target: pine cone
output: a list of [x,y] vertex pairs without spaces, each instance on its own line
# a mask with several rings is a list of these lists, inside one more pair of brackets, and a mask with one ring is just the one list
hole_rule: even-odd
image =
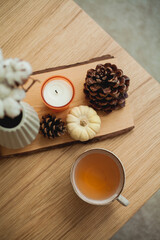
[[40,123],[40,132],[45,136],[43,137],[53,138],[58,137],[64,134],[66,130],[66,128],[65,124],[60,118],[56,118],[56,117],[54,114],[53,116],[49,114],[48,115],[42,116],[42,121]]
[[120,69],[118,69],[116,65],[109,63],[103,64],[105,65],[100,64],[96,66],[96,69],[88,69],[86,77],[84,87],[84,92],[90,103],[93,108],[97,110],[102,110],[108,113],[121,108],[125,106],[125,100],[128,96],[127,92],[129,87],[130,79],[125,75],[123,75],[123,71]]

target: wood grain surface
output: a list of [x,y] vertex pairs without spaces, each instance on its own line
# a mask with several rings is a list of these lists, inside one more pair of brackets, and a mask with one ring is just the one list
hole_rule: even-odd
[[[41,86],[44,81],[50,77],[57,75],[64,76],[71,80],[74,85],[75,89],[75,96],[73,101],[67,110],[57,113],[55,113],[56,117],[66,121],[66,117],[72,107],[83,105],[88,105],[88,102],[83,92],[84,85],[86,73],[88,69],[95,68],[98,63],[104,64],[107,62],[117,65],[117,59],[113,58],[109,60],[107,55],[105,60],[104,55],[101,59],[99,56],[99,61],[90,60],[83,64],[79,63],[72,66],[57,67],[58,70],[52,69],[48,69],[39,71],[39,74],[34,75],[34,79],[38,79],[38,81],[29,80],[24,88],[29,90],[26,97],[24,101],[29,103],[35,110],[38,114],[40,121],[47,113],[54,114],[54,112],[44,105],[41,98]],[[98,110],[98,114],[101,118],[101,128],[99,132],[93,139],[87,142],[97,142],[114,136],[114,137],[127,132],[133,129],[134,125],[132,111],[126,98],[126,107],[108,114]],[[30,144],[24,148],[18,149],[8,149],[4,147],[0,147],[0,156],[8,156],[12,155],[23,154],[40,150],[44,150],[62,147],[72,145],[79,142],[74,140],[66,133],[65,135],[55,139],[50,139],[44,138],[43,134],[38,134],[35,140]]]
[[[110,54],[121,60],[119,64],[126,74],[130,73],[131,83],[129,92],[132,105],[135,124],[135,130],[123,135],[97,143],[86,145],[79,144],[61,149],[51,150],[35,154],[5,159],[1,158],[0,165],[0,240],[7,240],[38,240],[55,240],[103,240],[109,239],[158,189],[160,185],[160,127],[159,123],[160,115],[160,86],[140,65],[72,1],[68,0],[55,0],[51,1],[41,0],[29,1],[21,0],[1,0],[0,5],[0,45],[3,49],[5,57],[19,57],[27,60],[32,64],[34,71],[55,66],[65,65],[83,61],[101,55]],[[98,207],[86,204],[77,197],[73,191],[69,180],[70,169],[74,161],[83,151],[95,147],[105,148],[114,152],[123,162],[126,172],[126,183],[122,194],[130,200],[130,205],[125,208],[116,201],[109,205]]]

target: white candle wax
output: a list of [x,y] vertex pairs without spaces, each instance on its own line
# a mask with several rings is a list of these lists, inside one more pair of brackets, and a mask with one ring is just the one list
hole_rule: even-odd
[[43,96],[45,100],[48,104],[53,106],[54,107],[61,107],[67,104],[71,99],[73,95],[73,90],[71,85],[67,82],[64,80],[59,79],[55,80],[48,82],[44,88],[43,92]]

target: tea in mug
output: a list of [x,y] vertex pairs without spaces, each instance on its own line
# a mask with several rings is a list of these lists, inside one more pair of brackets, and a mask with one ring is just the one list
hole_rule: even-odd
[[110,197],[115,194],[119,186],[120,182],[120,172],[119,168],[112,158],[104,154],[97,153],[93,153],[86,156],[82,159],[79,162],[76,167],[75,172],[75,181],[77,186],[81,193],[87,197],[88,198],[96,200],[102,200]]

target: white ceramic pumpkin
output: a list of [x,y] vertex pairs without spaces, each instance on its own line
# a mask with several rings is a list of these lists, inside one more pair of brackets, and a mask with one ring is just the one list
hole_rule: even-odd
[[67,128],[68,132],[73,139],[81,141],[86,141],[95,137],[98,132],[99,132],[101,124],[101,120],[99,116],[97,114],[95,110],[90,107],[86,106],[79,106],[71,109],[70,113],[67,116],[66,123],[67,121]]

